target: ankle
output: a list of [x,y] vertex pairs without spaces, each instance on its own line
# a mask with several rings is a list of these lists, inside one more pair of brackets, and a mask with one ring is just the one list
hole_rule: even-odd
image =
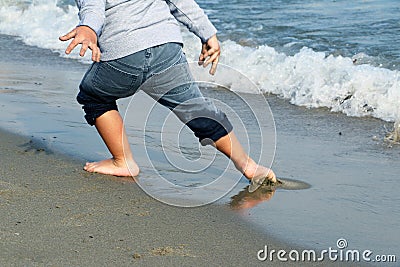
[[235,164],[236,168],[247,178],[250,179],[253,177],[257,170],[258,165],[250,158],[247,158],[247,159],[239,163]]
[[127,165],[127,160],[123,157],[112,157],[113,164],[117,167],[126,167]]
[[112,159],[115,166],[119,168],[128,168],[132,176],[136,176],[138,175],[140,171],[138,166],[134,160],[133,158],[119,157],[113,157]]
[[243,174],[246,178],[250,180],[251,179],[255,177],[258,169],[259,167],[256,163],[252,164],[247,167],[243,173]]

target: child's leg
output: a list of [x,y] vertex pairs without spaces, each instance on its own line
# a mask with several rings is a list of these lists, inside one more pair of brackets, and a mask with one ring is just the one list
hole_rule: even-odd
[[[153,86],[144,86],[143,91],[161,104],[173,111],[178,118],[190,128],[203,144],[211,144],[231,159],[239,171],[247,178],[253,182],[263,181],[264,177],[276,183],[276,177],[272,170],[263,166],[259,165],[247,155],[232,130],[232,126],[224,113],[217,109],[213,102],[209,98],[204,98],[192,76],[184,54],[181,54],[181,58],[173,67],[169,67],[162,72],[157,69],[157,74],[149,79],[153,79],[151,85],[157,84],[156,88]],[[163,54],[169,54],[182,53],[180,46],[175,46],[176,52],[166,52]],[[159,58],[158,56],[153,58]]]
[[276,183],[276,176],[272,170],[263,166],[259,165],[252,159],[247,155],[234,133],[232,130],[230,133],[220,138],[214,142],[214,146],[232,160],[235,166],[247,179],[260,178],[266,178]]
[[113,157],[99,162],[86,163],[85,170],[89,172],[93,172],[119,176],[136,176],[139,172],[139,168],[133,158],[127,138],[122,119],[118,111],[114,110],[110,110],[97,118],[95,124],[96,128],[106,145]]
[[[149,90],[145,92],[162,104],[172,110],[178,118],[190,128],[200,140],[204,144],[211,144],[231,159],[238,170],[248,179],[257,183],[262,182],[265,178],[276,183],[276,177],[273,171],[266,167],[259,165],[252,159],[247,154],[233,132],[231,124],[223,112],[219,111],[209,99],[204,98],[196,85],[190,84],[181,86],[171,89],[168,93],[161,96]],[[181,88],[186,86],[186,90]],[[174,77],[171,73],[170,77]],[[173,78],[168,79],[174,80]]]

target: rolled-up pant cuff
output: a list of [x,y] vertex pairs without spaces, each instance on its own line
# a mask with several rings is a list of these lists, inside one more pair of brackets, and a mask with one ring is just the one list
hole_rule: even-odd
[[[224,118],[217,121],[210,118],[203,118],[199,117],[187,123],[187,126],[192,129],[196,137],[198,137],[200,142],[202,146],[210,145],[214,143],[221,138],[225,136],[233,130],[233,127],[224,113]],[[197,129],[198,125],[207,125],[207,127],[198,128]]]
[[105,113],[111,110],[115,110],[118,111],[118,109],[117,105],[115,101],[110,103],[96,103],[88,101],[82,92],[80,92],[77,97],[77,99],[78,103],[83,104],[82,109],[84,110],[85,114],[85,118],[88,124],[92,126],[95,124],[96,119]]

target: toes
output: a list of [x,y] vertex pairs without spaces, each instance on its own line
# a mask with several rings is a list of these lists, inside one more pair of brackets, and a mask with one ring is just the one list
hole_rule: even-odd
[[98,173],[110,175],[121,176],[131,176],[135,174],[137,175],[139,171],[138,172],[138,168],[133,168],[133,174],[131,174],[129,168],[127,167],[119,167],[114,164],[113,159],[108,159],[103,161],[95,162],[87,162],[83,168],[85,171],[93,173]]
[[262,184],[266,178],[266,176],[258,176],[260,177],[255,177],[251,179],[251,182],[249,186],[248,187],[248,192],[251,193],[257,190]]
[[85,166],[89,167],[98,163],[99,162],[86,162]]
[[90,172],[94,172],[95,169],[97,165],[97,162],[87,162],[85,166],[84,165],[84,170]]
[[270,169],[267,176],[269,180],[275,183],[277,182],[277,179],[275,173]]

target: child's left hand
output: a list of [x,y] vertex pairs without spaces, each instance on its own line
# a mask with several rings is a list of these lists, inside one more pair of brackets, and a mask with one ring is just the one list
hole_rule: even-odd
[[206,67],[211,63],[212,65],[209,72],[212,76],[213,75],[215,74],[220,55],[221,52],[219,42],[216,35],[213,35],[212,37],[207,40],[207,42],[202,45],[202,48],[201,53],[199,57],[199,65],[204,65],[202,66]]

